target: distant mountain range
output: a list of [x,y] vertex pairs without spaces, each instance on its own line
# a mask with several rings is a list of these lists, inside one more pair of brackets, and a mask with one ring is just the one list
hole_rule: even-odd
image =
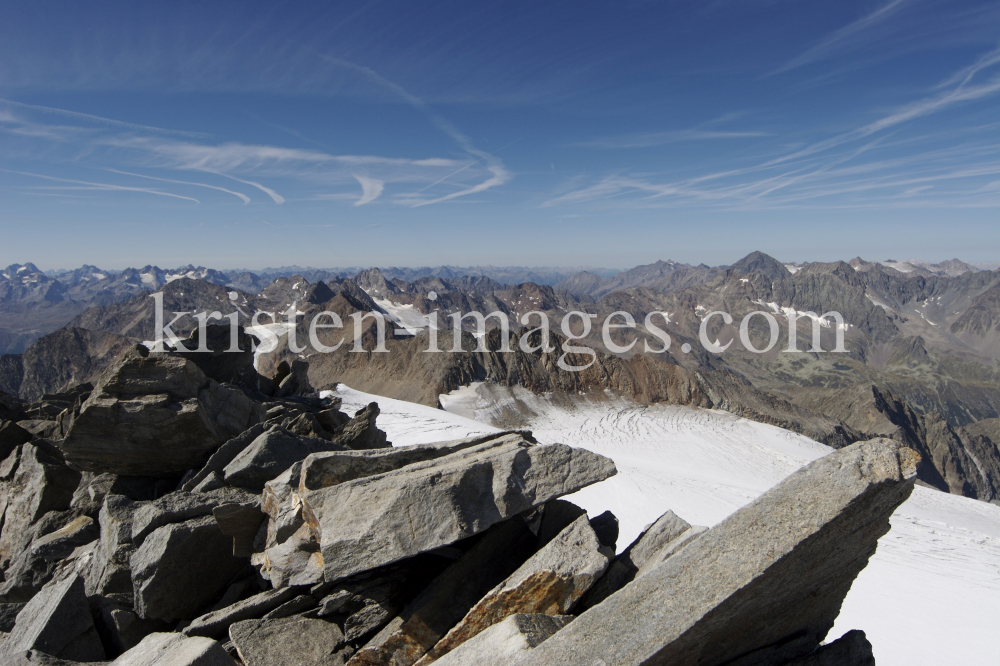
[[[257,370],[271,377],[282,362],[307,358],[309,379],[318,388],[336,381],[392,397],[436,405],[439,395],[477,380],[520,386],[536,392],[617,392],[636,400],[708,406],[801,432],[836,447],[863,437],[890,436],[905,440],[925,456],[920,478],[933,486],[981,499],[1000,498],[1000,337],[1000,271],[983,270],[958,260],[933,264],[914,260],[787,263],[755,251],[729,267],[692,266],[665,260],[623,271],[558,273],[555,269],[366,269],[355,271],[303,269],[286,276],[276,272],[220,271],[191,265],[168,271],[152,266],[114,273],[90,265],[48,276],[32,264],[12,265],[0,273],[0,352],[0,390],[32,400],[94,378],[103,361],[123,347],[154,336],[151,290],[163,292],[165,310],[235,312],[243,324],[260,311],[336,312],[345,320],[352,312],[382,310],[394,323],[389,332],[392,354],[352,354],[348,344],[331,354],[293,353],[284,337],[276,350],[260,356]],[[638,330],[613,334],[616,345],[640,338],[632,353],[610,356],[598,325],[583,342],[602,353],[599,364],[585,373],[564,373],[555,367],[556,354],[514,352],[513,356],[472,350],[478,343],[466,332],[467,352],[423,355],[431,313],[438,311],[438,328],[449,329],[449,313],[501,311],[513,322],[529,311],[543,311],[555,322],[574,309],[605,317],[620,310],[634,315]],[[848,354],[784,353],[791,334],[785,314],[804,313],[795,329],[800,350],[811,342],[811,321],[805,313],[841,312]],[[774,313],[779,324],[778,343],[767,353],[750,353],[739,341],[739,322],[754,310]],[[644,353],[644,339],[656,350],[660,345],[641,322],[649,312],[669,312],[670,351]],[[699,330],[707,313],[722,310],[734,316],[732,326],[715,317],[706,324],[710,339],[733,347],[721,355],[706,351],[699,341]],[[747,329],[752,343],[763,349],[770,331],[760,316]],[[832,349],[837,326],[820,327],[822,348]],[[555,284],[521,280],[528,271]],[[487,336],[489,346],[499,344],[495,330]],[[296,335],[300,343],[309,337],[301,325]],[[192,324],[175,328],[186,335]]]

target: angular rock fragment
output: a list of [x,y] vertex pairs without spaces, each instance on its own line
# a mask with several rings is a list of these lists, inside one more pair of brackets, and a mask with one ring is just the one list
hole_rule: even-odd
[[81,477],[79,473],[72,470],[34,444],[26,443],[19,448],[16,471],[10,480],[4,483],[6,494],[0,501],[6,508],[3,514],[3,527],[0,533],[0,568],[5,568],[12,557],[16,556],[29,545],[28,527],[49,511],[62,511],[68,508]]
[[509,666],[572,621],[572,616],[552,616],[541,614],[516,614],[490,627],[435,662],[439,666],[465,666],[473,664],[477,666]]
[[517,434],[508,434],[469,438],[455,441],[386,449],[333,451],[313,454],[302,460],[301,475],[296,486],[302,494],[365,477],[394,471],[411,464],[433,460],[488,442],[500,444],[506,441],[520,441],[521,436]]
[[412,464],[396,471],[359,479],[312,492],[305,499],[304,514],[308,525],[320,540],[325,579],[330,581],[455,542],[478,533],[496,523],[538,505],[612,476],[616,471],[612,461],[600,455],[558,444],[539,446],[525,441],[481,444],[432,461]]
[[[4,579],[0,587],[0,600],[7,602],[27,601],[50,580],[59,565],[59,560],[68,556],[83,544],[94,540],[97,533],[76,521],[82,518],[90,519],[72,511],[50,511],[26,529],[23,535],[23,549],[9,564],[4,573]],[[73,527],[84,527],[74,531]]]
[[132,531],[132,542],[138,548],[147,536],[161,526],[212,514],[215,508],[223,504],[242,501],[247,503],[256,502],[256,497],[239,489],[227,488],[208,493],[190,493],[182,491],[176,491],[151,502],[139,504],[133,516]]
[[205,614],[192,621],[184,630],[185,634],[193,636],[203,636],[216,638],[226,633],[232,624],[244,620],[260,618],[294,598],[299,594],[303,588],[286,587],[280,589],[268,590],[220,609]]
[[109,650],[109,656],[119,655],[138,645],[145,637],[153,633],[171,631],[172,624],[159,620],[145,620],[141,618],[130,608],[105,600],[92,600],[92,606],[96,604],[103,604],[95,615],[95,625],[102,641]]
[[229,485],[240,487],[258,493],[263,490],[265,483],[279,475],[293,464],[302,460],[312,453],[343,448],[339,444],[321,439],[300,437],[278,426],[263,433],[234,458],[224,469],[225,482]]
[[298,617],[291,617],[274,620],[249,620],[236,623],[230,627],[229,632],[232,642],[245,666],[329,666],[344,662],[337,654],[337,650],[344,644],[344,635],[336,624],[317,619]]
[[372,402],[364,408],[358,411],[353,418],[343,426],[343,430],[336,433],[336,442],[348,448],[357,450],[387,448],[391,447],[391,443],[387,442],[386,434],[376,427],[376,419],[380,412],[377,402]]
[[93,623],[85,592],[83,579],[76,575],[70,575],[50,582],[33,598],[25,606],[18,615],[13,630],[0,647],[0,655],[36,650],[58,658],[77,661],[100,661],[104,659],[105,653]]
[[574,604],[604,572],[614,554],[613,550],[601,544],[589,523],[587,516],[582,515],[514,572],[509,578],[492,590],[482,599],[422,658],[417,662],[417,666],[429,664],[455,649],[487,628],[514,614],[566,615]]
[[872,650],[872,646],[863,631],[853,630],[846,633],[839,639],[816,649],[814,652],[782,665],[784,666],[875,666],[876,662]]
[[130,556],[135,610],[144,619],[174,620],[195,618],[215,599],[221,595],[235,576],[245,565],[245,561],[232,556],[232,540],[222,533],[212,516],[205,516],[185,522],[167,525],[154,530]]
[[635,541],[613,561],[606,572],[584,596],[580,601],[578,610],[582,611],[596,605],[616,591],[635,579],[644,566],[647,570],[654,564],[659,564],[691,538],[703,532],[705,528],[694,528],[671,511],[667,511],[651,525],[647,526]]
[[63,527],[33,541],[30,548],[31,554],[51,562],[63,559],[71,554],[75,548],[95,540],[99,537],[99,527],[93,519],[87,516],[79,516]]
[[308,525],[302,524],[296,531],[279,544],[268,548],[262,553],[255,553],[251,560],[253,564],[260,566],[261,574],[270,581],[273,587],[282,587],[288,585],[312,585],[323,581],[324,566],[319,544]]
[[606,511],[590,520],[590,524],[602,545],[616,549],[619,532],[619,522],[617,517],[610,511]]
[[173,354],[150,354],[143,348],[135,348],[124,354],[102,374],[97,386],[68,425],[68,433],[62,445],[68,463],[76,469],[139,476],[171,476],[202,465],[207,455],[221,444],[259,421],[263,415],[261,408],[238,389],[220,384],[208,378],[193,362]]
[[0,459],[6,459],[15,448],[31,440],[32,434],[13,421],[2,421],[0,424]]
[[217,641],[202,637],[189,637],[179,633],[154,633],[147,636],[137,645],[113,661],[109,666],[235,666],[235,662]]
[[878,539],[889,530],[889,516],[911,493],[919,455],[891,440],[881,439],[855,444],[815,460],[689,544],[666,561],[583,614],[520,661],[523,666],[575,663],[603,663],[620,665],[694,663],[710,666],[731,663],[738,657],[741,666],[783,663],[812,653],[831,628],[853,580],[875,551]]
[[317,606],[317,602],[314,597],[308,594],[301,594],[267,613],[262,619],[267,620],[279,619],[301,614],[305,611],[313,609]]
[[515,517],[492,527],[484,533],[477,543],[442,573],[405,608],[396,622],[392,623],[349,661],[352,666],[409,666],[417,661],[489,591],[509,576],[536,551],[536,536],[530,531],[522,517]]
[[139,504],[121,495],[108,494],[105,499],[98,518],[100,529],[100,536],[89,569],[85,575],[88,596],[100,596],[112,598],[126,604],[131,605],[133,596],[132,580],[129,560],[134,549],[132,543],[132,518]]
[[222,477],[224,468],[238,455],[258,437],[266,431],[271,424],[259,423],[249,428],[226,442],[215,451],[196,474],[182,484],[179,489],[185,491],[193,491],[213,474]]
[[221,504],[212,510],[213,515],[223,534],[233,538],[233,554],[238,557],[250,557],[253,553],[254,542],[262,523],[268,516],[260,510],[260,501],[255,498],[251,501]]

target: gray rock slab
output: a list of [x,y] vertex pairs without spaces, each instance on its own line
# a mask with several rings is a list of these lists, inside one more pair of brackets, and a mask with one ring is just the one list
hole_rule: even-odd
[[12,654],[29,650],[36,650],[61,659],[81,661],[102,661],[106,654],[95,628],[88,603],[83,579],[77,575],[71,575],[51,581],[27,603],[17,616],[14,627],[0,649],[0,653]]
[[434,460],[468,448],[490,442],[498,444],[508,441],[521,441],[521,437],[516,434],[499,434],[439,443],[383,449],[335,451],[312,454],[303,460],[297,490],[304,495],[312,491],[369,476],[391,472],[414,463]]
[[386,448],[391,447],[391,443],[387,441],[385,433],[376,427],[376,419],[380,412],[377,402],[373,402],[357,412],[351,420],[344,424],[343,429],[336,433],[336,440],[338,444],[355,450]]
[[246,561],[232,556],[232,540],[222,533],[212,516],[203,516],[186,522],[166,525],[155,530],[130,556],[135,608],[138,615],[145,619],[177,620],[197,618],[215,599],[221,596],[237,573],[244,567]]
[[508,666],[525,655],[572,621],[573,616],[552,616],[541,614],[516,614],[490,627],[461,645],[435,662],[439,666]]
[[285,588],[265,591],[221,609],[209,612],[193,620],[184,630],[185,635],[212,637],[216,638],[226,634],[230,625],[240,621],[259,618],[296,597],[301,592],[301,588],[287,587]]
[[508,578],[488,593],[422,658],[416,662],[417,666],[425,666],[447,654],[489,627],[514,614],[566,615],[571,611],[575,603],[605,571],[615,553],[612,549],[601,544],[586,515],[582,515],[522,565]]
[[710,666],[732,663],[737,657],[741,666],[780,663],[806,655],[817,647],[832,626],[852,582],[875,552],[877,540],[889,530],[889,516],[911,493],[919,455],[891,440],[880,439],[851,445],[812,462],[704,534],[663,563],[586,612],[518,663],[524,666],[575,663],[604,663],[619,666],[694,663]]
[[486,442],[435,460],[410,465],[396,471],[359,479],[313,492],[303,499],[307,525],[319,536],[327,582],[455,542],[478,533],[499,522],[548,501],[603,480],[617,473],[612,460],[588,451],[559,444],[540,446],[521,440],[496,446]]
[[145,637],[140,643],[111,662],[111,666],[235,666],[235,662],[217,641],[202,637],[189,637],[179,633],[154,633]]
[[244,488],[253,492],[261,493],[265,484],[279,475],[294,463],[302,460],[313,453],[345,448],[340,445],[323,439],[301,437],[279,427],[274,427],[258,437],[234,458],[224,469],[225,482],[229,485]]
[[344,642],[344,635],[336,624],[319,619],[292,617],[274,620],[249,620],[233,624],[229,631],[230,637],[245,666],[326,666],[337,663],[335,655]]

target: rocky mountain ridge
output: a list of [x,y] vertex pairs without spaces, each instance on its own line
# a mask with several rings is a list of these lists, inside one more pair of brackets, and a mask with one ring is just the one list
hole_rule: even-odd
[[[3,396],[0,429],[0,660],[11,665],[246,666],[533,664],[563,663],[570,652],[617,664],[646,664],[694,651],[704,664],[762,666],[870,666],[873,648],[860,630],[823,645],[853,580],[867,564],[897,507],[912,493],[919,455],[887,438],[857,443],[814,461],[711,529],[691,525],[668,510],[618,553],[618,518],[609,511],[594,517],[562,497],[616,475],[614,461],[590,451],[561,444],[540,444],[526,431],[496,432],[464,439],[393,448],[377,425],[378,403],[345,415],[337,398],[319,398],[297,369],[285,367],[264,385],[255,381],[249,346],[224,365],[216,358],[130,346],[105,363],[96,382],[28,404]],[[221,353],[229,336],[212,334],[208,348]]]

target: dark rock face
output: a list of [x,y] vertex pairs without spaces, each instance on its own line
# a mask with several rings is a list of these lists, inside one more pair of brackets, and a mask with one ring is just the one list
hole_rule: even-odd
[[[586,663],[602,659],[611,665],[697,663],[721,666],[739,657],[741,664],[780,664],[813,652],[831,628],[852,581],[874,552],[878,538],[889,530],[889,516],[911,493],[918,459],[915,453],[888,439],[856,444],[813,462],[694,541],[670,559],[590,610],[529,654],[522,665]],[[629,627],[627,640],[619,633],[617,627]],[[683,599],[684,603],[667,603],[667,599]]]
[[233,579],[245,567],[246,562],[233,556],[231,539],[222,533],[212,516],[207,516],[181,523],[166,525],[153,531],[130,556],[130,561],[136,613],[143,618],[169,621],[196,618],[207,604],[219,597]]
[[130,351],[104,372],[96,388],[71,421],[62,448],[70,465],[83,470],[131,475],[160,476],[178,475],[188,469],[200,467],[210,453],[225,441],[237,435],[262,418],[261,409],[241,391],[212,381],[192,362],[172,354],[149,354],[138,348]]
[[84,589],[84,581],[78,576],[72,575],[51,582],[36,595],[19,613],[14,629],[0,648],[0,655],[5,653],[9,655],[28,650],[37,650],[58,658],[77,661],[99,661],[104,659],[105,653],[93,623]]

